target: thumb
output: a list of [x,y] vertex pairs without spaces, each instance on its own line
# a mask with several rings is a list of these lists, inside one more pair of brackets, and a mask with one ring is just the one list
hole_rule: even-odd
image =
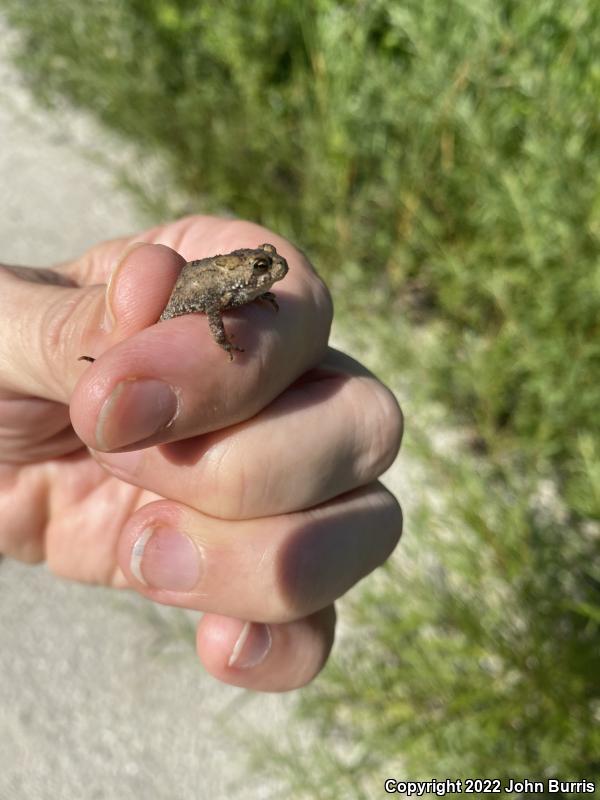
[[[161,309],[156,310],[156,301],[147,302],[149,293],[168,294],[183,259],[172,250],[162,245],[138,242],[123,250],[115,265],[113,248],[102,245],[90,251],[81,259],[56,270],[47,270],[0,266],[0,389],[68,404],[74,386],[89,365],[78,359],[86,355],[96,357],[113,345],[156,321]],[[94,274],[106,275],[107,282],[80,287],[76,280],[80,275],[84,281],[90,273],[90,263],[94,264]]]

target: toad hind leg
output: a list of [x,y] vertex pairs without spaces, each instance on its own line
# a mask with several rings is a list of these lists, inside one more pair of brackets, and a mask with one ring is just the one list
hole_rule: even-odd
[[229,360],[233,361],[233,351],[244,352],[244,350],[232,344],[229,340],[226,333],[220,312],[218,308],[214,308],[207,311],[209,327],[212,336],[215,342],[221,347],[228,352]]

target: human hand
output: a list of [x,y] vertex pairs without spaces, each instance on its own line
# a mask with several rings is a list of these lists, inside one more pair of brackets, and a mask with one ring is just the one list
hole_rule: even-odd
[[[280,691],[302,686],[316,675],[327,659],[334,637],[334,601],[388,557],[401,535],[401,512],[395,499],[376,479],[395,458],[401,439],[402,417],[392,394],[355,360],[326,346],[332,312],[328,292],[304,257],[289,242],[252,223],[208,217],[191,217],[147,231],[134,238],[110,241],[51,271],[0,267],[0,553],[29,562],[45,559],[53,573],[77,580],[133,588],[153,601],[205,611],[198,628],[197,651],[207,670],[224,682],[259,690]],[[226,328],[245,349],[232,364],[212,339],[204,315],[189,315],[156,324],[183,262],[271,241],[288,261],[290,272],[276,288],[280,314],[255,303],[225,313]],[[98,357],[93,365],[77,360],[84,354]]]

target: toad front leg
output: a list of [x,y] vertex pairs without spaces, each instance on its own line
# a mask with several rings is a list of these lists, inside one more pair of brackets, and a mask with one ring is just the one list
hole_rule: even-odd
[[260,295],[258,299],[267,302],[273,307],[275,311],[279,312],[279,306],[277,302],[275,294],[269,291]]
[[217,307],[210,307],[207,312],[209,327],[211,334],[215,342],[221,347],[228,352],[229,360],[233,361],[233,351],[244,352],[243,348],[238,347],[232,344],[229,340],[226,333],[221,315],[221,310]]

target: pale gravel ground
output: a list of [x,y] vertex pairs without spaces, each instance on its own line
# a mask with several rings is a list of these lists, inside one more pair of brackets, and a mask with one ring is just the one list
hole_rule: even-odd
[[[0,800],[105,800],[196,798],[260,798],[274,788],[266,776],[253,777],[246,762],[247,749],[231,732],[251,739],[254,732],[285,732],[295,695],[260,695],[221,685],[204,673],[187,638],[175,636],[174,627],[193,620],[175,609],[155,608],[133,594],[77,585],[52,577],[44,567],[30,568],[5,559],[0,565]],[[80,143],[93,141],[97,150],[124,154],[120,143],[100,131],[85,116],[69,114],[63,122],[34,107],[10,67],[0,60],[0,261],[43,266],[72,257],[100,240],[133,231],[145,225],[128,196],[115,187],[110,172],[81,153]],[[404,482],[398,462],[385,481],[401,494]]]

